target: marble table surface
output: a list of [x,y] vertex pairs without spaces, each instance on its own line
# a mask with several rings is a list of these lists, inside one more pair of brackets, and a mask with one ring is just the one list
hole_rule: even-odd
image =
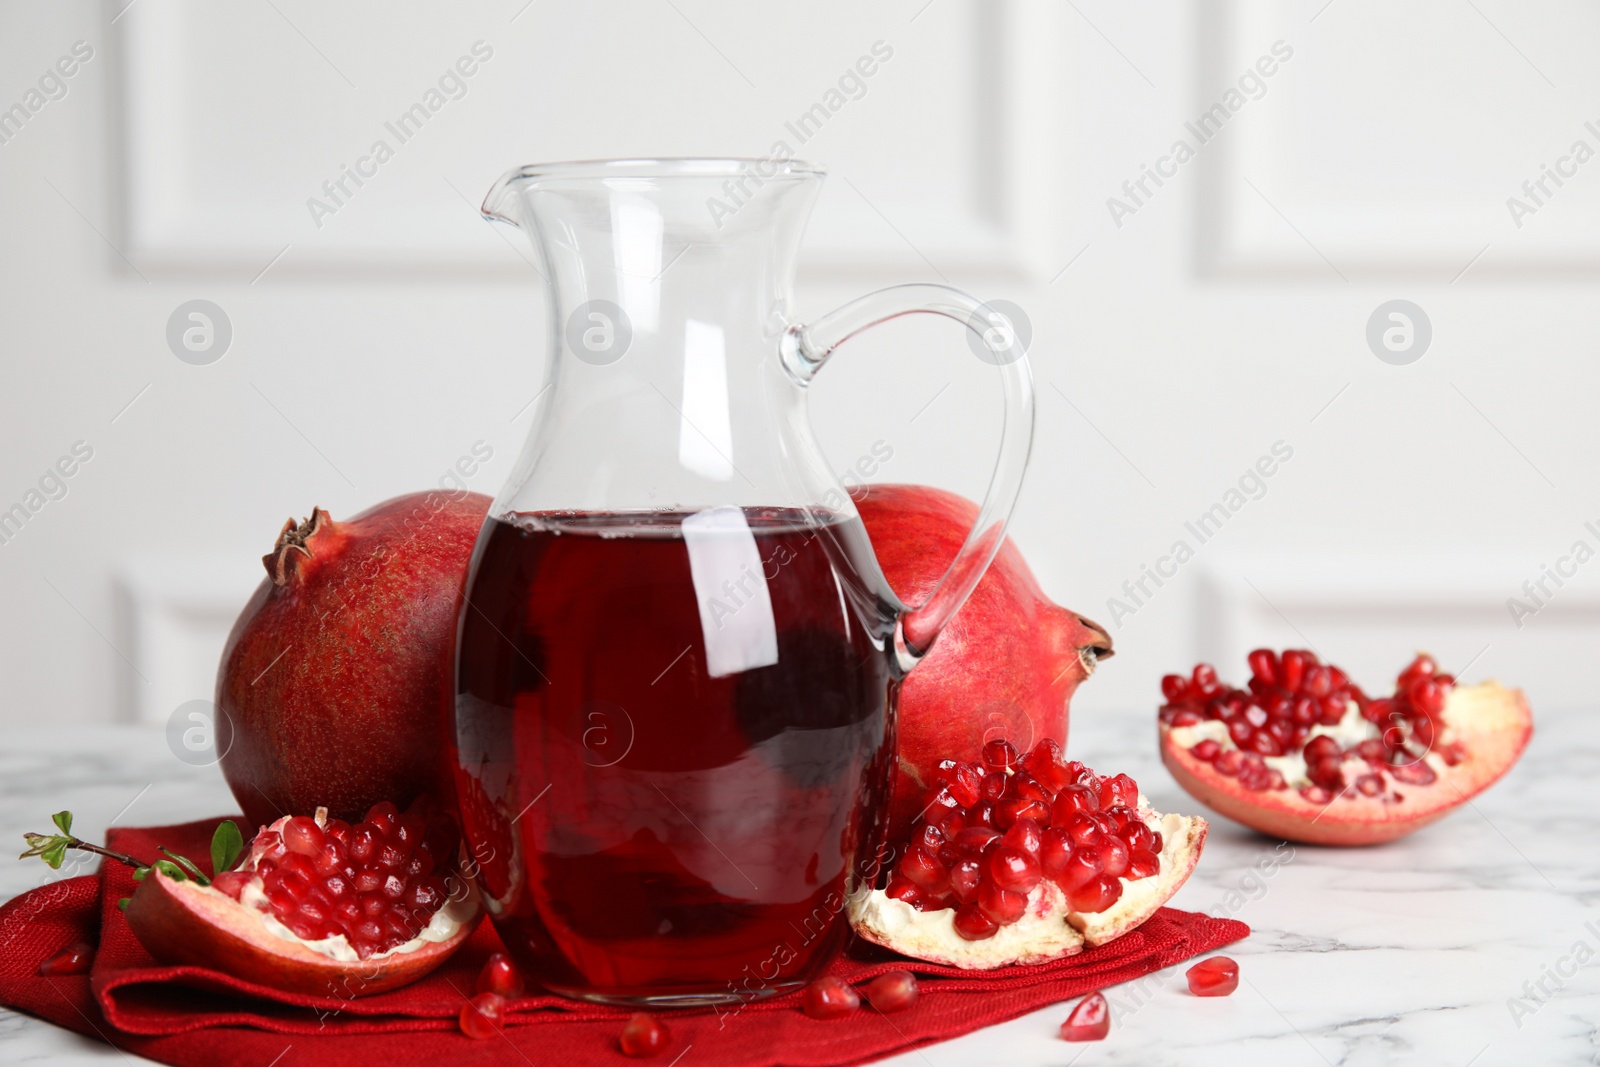
[[[1202,863],[1172,905],[1245,920],[1255,932],[1226,952],[1240,961],[1244,982],[1231,998],[1202,1000],[1188,995],[1180,966],[1108,992],[1115,1014],[1111,1038],[1093,1045],[1065,1045],[1054,1035],[1069,1006],[1056,1006],[955,1040],[883,1061],[896,1067],[980,1067],[984,1065],[1309,1065],[1431,1064],[1479,1067],[1600,1063],[1600,852],[1585,834],[1600,800],[1600,736],[1590,710],[1540,712],[1532,747],[1507,779],[1463,809],[1408,839],[1379,849],[1335,850],[1273,842],[1217,817]],[[72,725],[11,731],[0,746],[0,840],[20,849],[24,830],[46,830],[50,811],[72,808],[80,835],[92,840],[111,823],[154,825],[232,809],[216,767],[192,767],[174,758],[162,733],[135,728]],[[1158,763],[1150,711],[1077,717],[1071,753],[1099,768],[1128,770],[1162,810],[1195,810]],[[31,1018],[0,1010],[0,1062],[81,1065],[132,1062],[133,1058]],[[42,865],[0,859],[0,894],[10,897],[52,876]]]

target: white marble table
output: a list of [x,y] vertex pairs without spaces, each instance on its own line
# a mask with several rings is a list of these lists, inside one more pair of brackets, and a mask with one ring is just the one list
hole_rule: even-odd
[[[978,1067],[982,1065],[1309,1065],[1431,1064],[1482,1067],[1600,1063],[1600,965],[1575,969],[1575,955],[1600,961],[1600,852],[1584,830],[1600,804],[1600,733],[1590,711],[1540,712],[1533,746],[1508,779],[1467,808],[1402,843],[1364,851],[1282,846],[1217,819],[1202,864],[1173,905],[1240,918],[1255,929],[1250,938],[1226,951],[1240,961],[1245,983],[1228,999],[1203,1000],[1187,995],[1181,966],[1109,993],[1117,1009],[1111,1038],[1094,1046],[1067,1045],[1053,1036],[1068,1007],[1060,1005],[960,1039],[884,1061],[897,1067]],[[24,830],[46,830],[50,811],[71,807],[81,836],[101,835],[110,820],[149,825],[215,814],[231,804],[216,768],[191,768],[174,759],[160,734],[135,729],[70,727],[11,733],[0,748],[0,842],[20,847]],[[1072,753],[1097,767],[1133,773],[1159,808],[1192,810],[1154,755],[1152,713],[1141,711],[1078,719]],[[35,1020],[0,1010],[0,1062],[80,1065],[131,1062],[126,1055]],[[8,861],[0,853],[0,892],[9,898],[51,874],[41,864]]]

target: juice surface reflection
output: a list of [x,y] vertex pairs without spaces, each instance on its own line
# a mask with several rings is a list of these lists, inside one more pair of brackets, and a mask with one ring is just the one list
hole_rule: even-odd
[[697,513],[543,515],[489,520],[479,540],[461,618],[457,679],[458,782],[467,838],[479,865],[479,882],[504,942],[531,978],[561,993],[596,998],[745,999],[807,981],[826,966],[848,934],[843,901],[854,884],[875,877],[892,755],[893,672],[884,645],[893,621],[880,604],[860,605],[834,563],[871,558],[865,531],[855,519],[817,525],[788,510],[720,508]]

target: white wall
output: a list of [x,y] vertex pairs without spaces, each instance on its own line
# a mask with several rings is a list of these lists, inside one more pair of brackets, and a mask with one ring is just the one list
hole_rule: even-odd
[[[1053,596],[1110,625],[1108,600],[1186,535],[1197,556],[1114,630],[1121,653],[1083,693],[1080,707],[1125,710],[1146,730],[1160,672],[1264,639],[1308,641],[1377,686],[1415,645],[1527,686],[1536,703],[1575,702],[1595,691],[1600,562],[1587,564],[1519,630],[1504,602],[1599,522],[1593,281],[1600,262],[1600,162],[1582,166],[1517,226],[1505,201],[1580,138],[1600,151],[1593,56],[1600,15],[1587,5],[1344,1],[1275,4],[815,3],[779,9],[714,1],[413,5],[136,3],[9,5],[0,10],[0,108],[16,103],[81,39],[95,54],[0,150],[0,510],[18,501],[77,440],[94,455],[0,552],[2,718],[103,720],[138,709],[159,722],[184,699],[209,696],[210,651],[284,518],[321,504],[338,515],[433,481],[478,439],[496,450],[476,486],[492,492],[528,428],[519,411],[541,378],[539,282],[516,250],[474,217],[475,202],[499,172],[521,161],[625,155],[761,155],[878,40],[894,54],[799,152],[834,173],[811,235],[799,306],[815,315],[866,289],[898,281],[943,280],[1026,309],[1040,394],[1039,439],[1014,534]],[[896,323],[845,352],[814,389],[818,436],[841,469],[881,438],[895,449],[883,476],[981,493],[996,438],[997,396],[953,326]],[[494,54],[348,204],[316,226],[305,202],[480,39]],[[1116,225],[1106,203],[1178,138],[1280,39],[1294,52],[1191,160]],[[1432,321],[1432,347],[1410,366],[1381,363],[1364,338],[1371,312],[1394,297],[1415,301]],[[224,308],[234,335],[225,357],[206,367],[180,362],[164,340],[173,309],[199,297]],[[1280,439],[1294,455],[1204,546],[1183,530]]]

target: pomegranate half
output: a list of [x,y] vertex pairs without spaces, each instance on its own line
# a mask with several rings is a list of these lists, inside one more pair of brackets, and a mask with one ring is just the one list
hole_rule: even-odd
[[[1007,737],[1025,749],[1048,737],[1063,747],[1067,744],[1069,702],[1076,689],[1114,649],[1112,639],[1101,626],[1048,600],[1014,543],[1007,539],[970,598],[940,635],[931,651],[903,682],[898,699],[897,766],[891,804],[889,840],[904,839],[921,807],[921,800],[933,785],[938,762],[952,752],[976,752],[988,740]],[[915,605],[930,594],[968,534],[978,506],[958,495],[922,485],[873,484],[855,493],[855,501],[887,580],[902,600]]]
[[479,916],[478,899],[460,878],[436,869],[436,856],[446,856],[453,844],[454,830],[382,802],[356,827],[328,819],[324,808],[314,817],[284,817],[261,829],[235,868],[217,874],[209,883],[171,877],[152,866],[123,908],[131,929],[147,950],[163,963],[204,967],[281,991],[339,998],[377,994],[416,980],[440,965],[470,936]]
[[1396,840],[1444,816],[1502,778],[1526,748],[1532,733],[1532,716],[1523,692],[1491,682],[1461,686],[1423,653],[1400,674],[1393,696],[1370,698],[1337,667],[1323,664],[1310,651],[1251,652],[1252,677],[1247,690],[1222,685],[1210,665],[1198,665],[1190,676],[1168,675],[1162,681],[1166,702],[1158,716],[1162,761],[1186,791],[1214,810],[1262,833],[1309,844],[1364,845]]
[[908,841],[903,842],[885,889],[856,893],[847,908],[856,934],[912,958],[973,970],[1050,961],[1111,941],[1144,922],[1184,884],[1200,858],[1208,828],[1204,819],[1155,812],[1128,775],[1099,776],[1079,762],[1063,760],[1059,746],[1047,737],[1024,758],[1003,738],[985,744],[980,763],[945,760]]
[[264,562],[268,575],[236,621],[223,653],[216,689],[217,710],[232,724],[232,740],[220,760],[225,777],[253,830],[288,812],[305,812],[325,804],[337,818],[352,820],[383,799],[405,806],[424,791],[445,799],[452,789],[442,761],[453,691],[453,650],[457,607],[468,562],[490,502],[484,495],[435,491],[395,497],[342,522],[318,508],[303,523],[287,522]]

